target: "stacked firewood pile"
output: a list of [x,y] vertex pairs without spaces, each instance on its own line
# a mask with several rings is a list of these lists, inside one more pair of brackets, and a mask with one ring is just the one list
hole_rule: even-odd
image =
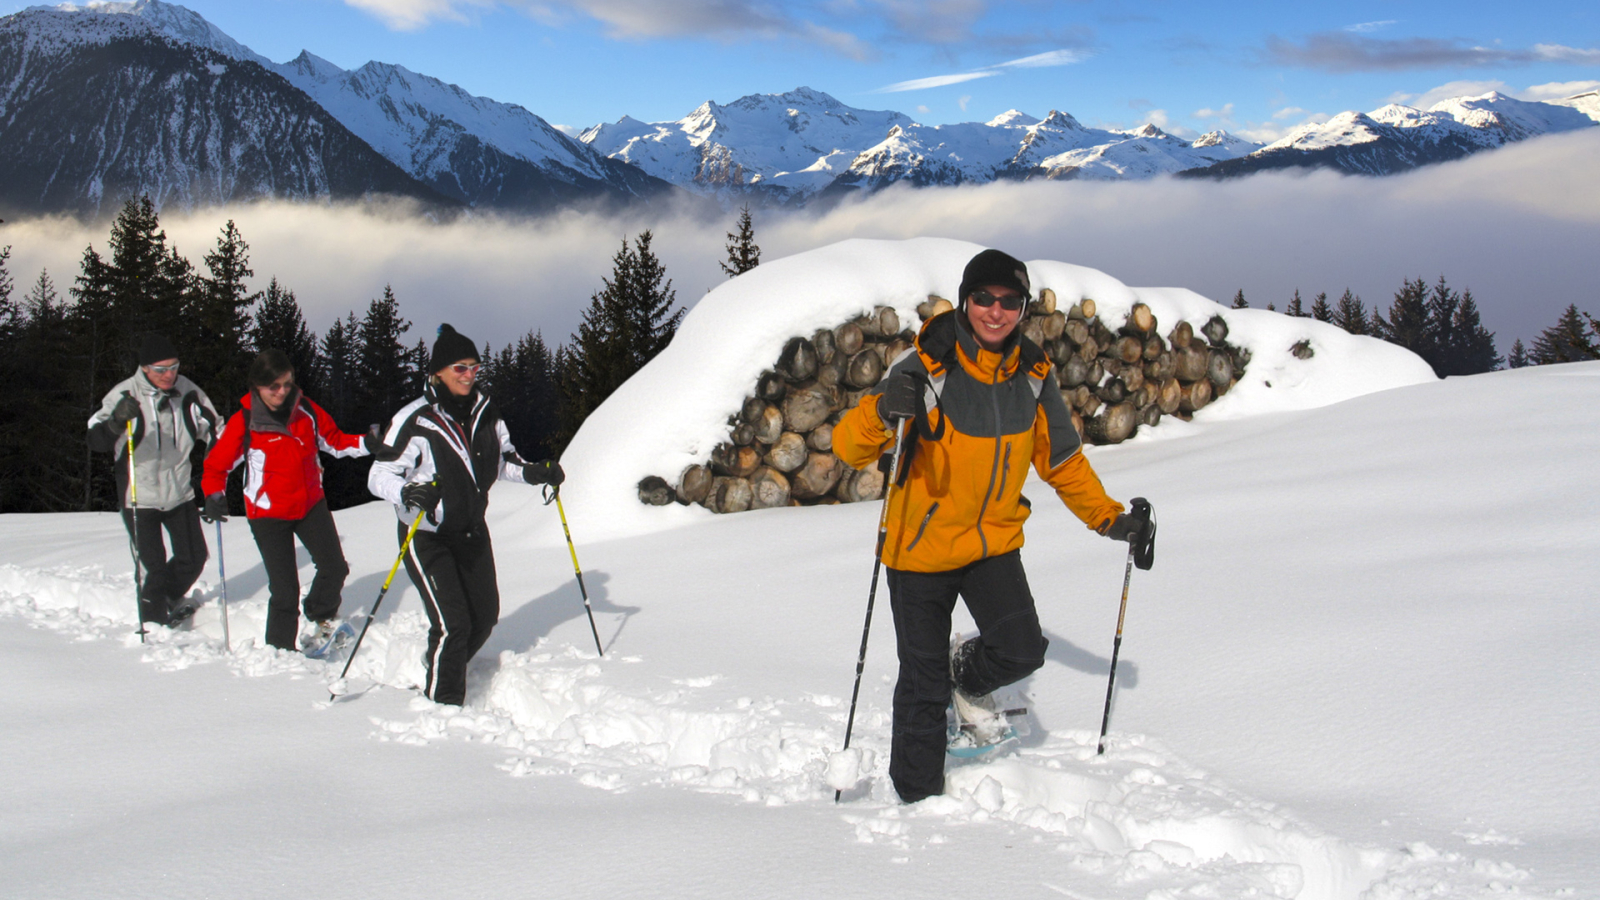
[[[855,471],[832,453],[832,431],[839,418],[879,381],[891,363],[912,346],[914,334],[890,307],[878,307],[869,315],[787,341],[773,367],[762,373],[738,413],[729,418],[729,438],[714,448],[708,461],[687,467],[674,483],[652,474],[637,485],[641,502],[654,505],[698,503],[715,512],[881,499],[885,476],[875,467]],[[1055,365],[1063,398],[1072,411],[1074,424],[1089,444],[1118,443],[1169,414],[1186,419],[1234,386],[1249,360],[1249,351],[1227,344],[1227,324],[1217,315],[1197,331],[1189,322],[1179,322],[1164,338],[1149,307],[1137,303],[1116,330],[1100,320],[1092,298],[1057,310],[1053,292],[1045,288],[1022,325],[1024,335],[1042,347]],[[916,310],[923,321],[951,308],[949,301],[932,296]]]

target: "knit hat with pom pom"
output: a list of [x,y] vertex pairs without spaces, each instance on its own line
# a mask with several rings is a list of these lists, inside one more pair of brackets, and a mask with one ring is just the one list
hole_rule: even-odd
[[460,334],[449,324],[440,324],[430,358],[428,373],[437,373],[447,367],[464,359],[478,361],[480,357],[478,349],[472,340]]

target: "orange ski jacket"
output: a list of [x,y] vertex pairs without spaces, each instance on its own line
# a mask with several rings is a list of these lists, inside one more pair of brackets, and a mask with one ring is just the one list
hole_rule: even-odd
[[[936,432],[942,419],[946,426],[937,441],[915,436],[905,486],[892,488],[882,562],[891,568],[919,572],[943,572],[1020,548],[1031,504],[1021,491],[1030,462],[1071,511],[1091,529],[1101,530],[1125,508],[1109,497],[1086,458],[1048,357],[1017,329],[1000,352],[985,351],[959,320],[959,312],[948,312],[927,321],[916,340],[915,349],[894,364],[889,374],[919,370],[929,378],[929,424]],[[876,415],[882,383],[843,416],[833,431],[833,451],[848,464],[859,469],[875,462],[894,443],[894,433]]]

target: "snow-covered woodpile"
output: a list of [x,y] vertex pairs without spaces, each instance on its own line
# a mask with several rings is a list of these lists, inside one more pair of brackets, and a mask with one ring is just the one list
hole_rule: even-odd
[[[638,483],[640,501],[652,505],[699,503],[714,512],[881,499],[885,476],[874,467],[855,471],[832,453],[832,428],[884,374],[890,364],[913,345],[914,333],[890,307],[878,307],[870,314],[787,341],[773,366],[761,374],[737,413],[730,416],[728,439],[714,448],[709,459],[686,468],[674,482],[653,474]],[[1227,322],[1215,315],[1198,329],[1181,320],[1163,336],[1149,307],[1137,303],[1116,328],[1102,321],[1091,298],[1058,310],[1053,292],[1045,288],[1022,323],[1023,334],[1043,348],[1055,366],[1061,392],[1085,441],[1095,444],[1118,443],[1169,415],[1186,419],[1234,386],[1249,361],[1249,351],[1227,343]],[[952,308],[948,300],[931,296],[916,309],[923,321]]]

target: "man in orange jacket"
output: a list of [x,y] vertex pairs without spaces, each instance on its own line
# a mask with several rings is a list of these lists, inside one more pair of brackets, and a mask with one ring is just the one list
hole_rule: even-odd
[[[1129,541],[1140,526],[1106,493],[1086,458],[1048,358],[1018,327],[1032,293],[1025,264],[992,248],[976,255],[965,268],[956,310],[932,318],[922,328],[914,349],[834,428],[833,451],[856,469],[875,462],[893,443],[897,421],[929,408],[923,435],[908,427],[909,445],[902,454],[902,485],[892,488],[883,554],[896,632],[899,674],[895,690],[890,775],[898,794],[908,804],[943,792],[947,710],[953,688],[962,699],[976,699],[1027,676],[1042,665],[1046,646],[1019,554],[1030,503],[1020,492],[1030,463],[1078,518],[1102,535]],[[950,650],[951,614],[959,594],[979,627],[979,636]]]

